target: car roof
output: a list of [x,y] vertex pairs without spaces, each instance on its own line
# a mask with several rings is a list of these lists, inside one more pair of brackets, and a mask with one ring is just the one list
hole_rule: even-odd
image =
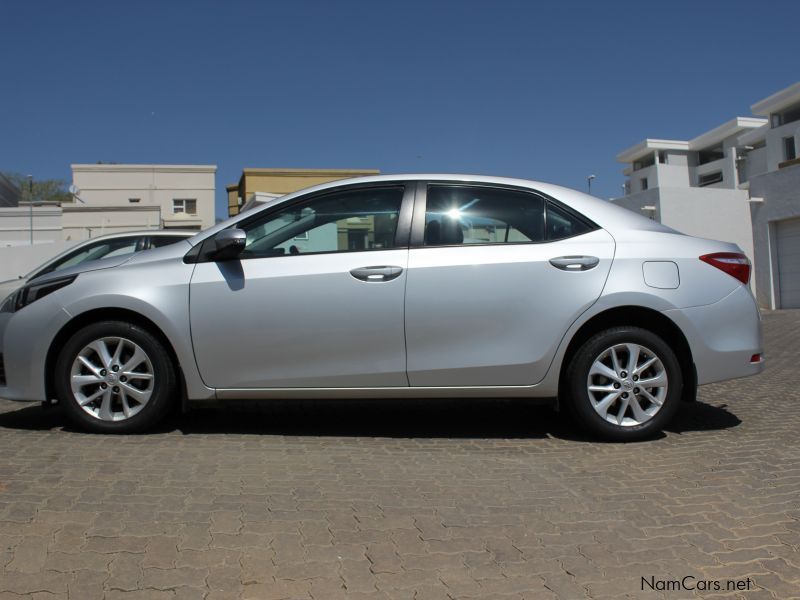
[[79,243],[108,239],[114,239],[130,237],[137,237],[145,235],[156,236],[160,236],[167,235],[179,237],[190,237],[198,233],[198,230],[158,229],[151,229],[149,230],[144,230],[128,231],[105,234],[82,241]]
[[190,244],[195,245],[219,231],[228,228],[265,210],[271,211],[283,204],[303,195],[356,184],[386,183],[412,181],[437,181],[510,186],[525,188],[542,193],[564,203],[610,232],[634,229],[652,231],[673,232],[675,231],[653,220],[610,202],[567,187],[541,181],[518,178],[472,174],[436,173],[408,173],[406,174],[389,174],[341,179],[309,187],[284,195],[267,204],[259,206],[221,222],[203,231],[201,235],[189,240]]

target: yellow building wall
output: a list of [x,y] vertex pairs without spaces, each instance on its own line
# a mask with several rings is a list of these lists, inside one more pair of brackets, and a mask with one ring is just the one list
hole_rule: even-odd
[[293,169],[245,168],[242,174],[238,186],[227,186],[228,196],[229,215],[232,216],[239,213],[238,197],[245,203],[256,192],[270,193],[283,195],[316,185],[333,181],[355,177],[375,175],[381,174],[379,170],[321,169]]

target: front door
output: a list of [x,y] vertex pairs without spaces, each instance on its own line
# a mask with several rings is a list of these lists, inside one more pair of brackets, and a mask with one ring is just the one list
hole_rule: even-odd
[[221,389],[407,386],[403,305],[408,256],[407,240],[397,233],[401,212],[410,211],[413,194],[405,195],[403,186],[356,187],[302,199],[266,210],[239,225],[247,234],[247,243],[238,260],[198,263],[192,279],[190,302],[192,338],[199,370],[206,385]]
[[613,258],[614,242],[610,235],[558,204],[533,193],[515,189],[448,184],[427,185],[426,209],[415,212],[414,237],[409,259],[406,304],[406,330],[410,386],[516,386],[536,384],[545,376],[561,339],[574,320],[600,296]]

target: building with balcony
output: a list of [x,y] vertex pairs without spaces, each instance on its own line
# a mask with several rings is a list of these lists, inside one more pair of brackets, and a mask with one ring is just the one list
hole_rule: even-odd
[[800,308],[800,160],[797,153],[800,148],[800,82],[752,105],[752,113],[768,118],[768,124],[739,137],[745,151],[743,167],[747,175],[746,185],[751,198],[751,212],[755,252],[754,273],[759,303],[768,308]]
[[621,152],[616,159],[625,164],[624,196],[612,201],[687,234],[736,243],[750,259],[755,269],[751,283],[761,306],[771,308],[800,307],[800,166],[796,151],[800,143],[800,82],[752,105],[753,117],[737,117],[690,140],[647,139]]

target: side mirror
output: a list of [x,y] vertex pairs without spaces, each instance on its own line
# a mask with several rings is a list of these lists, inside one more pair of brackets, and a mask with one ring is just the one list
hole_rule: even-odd
[[223,230],[214,237],[214,250],[211,257],[214,261],[222,261],[234,259],[244,250],[246,243],[246,233],[242,229],[235,228]]

